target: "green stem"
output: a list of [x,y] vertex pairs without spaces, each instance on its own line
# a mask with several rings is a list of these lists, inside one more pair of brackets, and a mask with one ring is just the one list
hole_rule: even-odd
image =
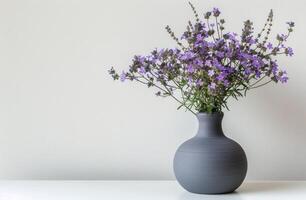
[[[165,86],[164,87],[165,89],[162,88],[151,81],[147,79],[147,78],[142,75],[140,76],[145,79],[147,81],[151,83],[152,83],[152,85],[156,87],[162,91],[169,94],[170,96],[180,104],[187,108],[189,111],[195,115],[196,115],[196,113],[190,109],[185,105],[186,104],[182,102],[175,97],[169,89]],[[135,80],[145,84],[144,82],[137,79],[135,79]]]
[[264,83],[251,88],[248,89],[253,89],[261,87],[271,82],[273,80],[270,80]]
[[220,34],[218,21],[216,16],[215,18],[216,24],[218,36],[219,39],[221,39]]

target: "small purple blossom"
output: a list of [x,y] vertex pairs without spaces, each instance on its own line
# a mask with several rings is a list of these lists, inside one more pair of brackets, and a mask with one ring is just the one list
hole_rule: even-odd
[[215,66],[217,69],[221,70],[224,70],[224,66],[216,59],[214,59],[212,63],[214,67]]
[[187,39],[188,37],[188,32],[184,32],[181,37],[181,40]]
[[141,56],[136,56],[136,60],[141,64],[143,65],[145,61],[145,57]]
[[261,61],[257,58],[256,58],[252,61],[252,65],[257,68],[260,68],[262,65]]
[[202,66],[203,64],[203,60],[199,58],[195,59],[194,58],[193,64],[198,66]]
[[271,50],[272,48],[273,50],[273,46],[272,43],[269,42],[267,45],[267,48]]
[[293,56],[294,55],[293,50],[291,47],[288,47],[286,50],[286,55]]
[[288,27],[292,27],[291,28],[295,26],[295,23],[291,21],[286,23],[290,26]]
[[198,34],[196,38],[197,40],[197,42],[202,42],[204,40],[204,36],[203,38],[202,34]]
[[211,78],[215,73],[214,70],[209,70],[208,73],[208,74]]
[[127,74],[123,71],[120,76],[120,79],[123,83],[126,79]]
[[219,51],[217,51],[216,56],[220,58],[223,58],[224,57],[224,53]]
[[216,83],[213,82],[209,84],[209,89],[214,90],[216,89]]
[[216,78],[218,81],[222,81],[227,77],[227,73],[225,72],[223,72],[219,74]]
[[218,17],[221,13],[219,9],[217,8],[213,8],[213,11],[212,12],[215,17]]
[[201,86],[202,86],[204,82],[200,79],[196,81],[196,86],[200,87]]
[[225,57],[229,58],[233,57],[233,52],[230,48],[225,54]]
[[230,40],[236,43],[237,42],[239,42],[237,38],[238,35],[235,33],[228,33],[224,35]]
[[223,83],[225,87],[229,87],[230,83],[226,78],[223,82]]
[[148,55],[147,58],[148,62],[153,63],[151,64],[156,64],[158,60],[156,56],[152,55]]
[[285,71],[280,71],[278,77],[277,75],[277,80],[278,80],[282,83],[286,83],[288,81],[287,72]]
[[250,43],[248,44],[252,44],[250,45],[256,44],[256,40],[255,40],[251,37],[248,42]]
[[261,71],[255,71],[255,76],[256,78],[260,78],[262,74]]
[[193,58],[194,58],[195,54],[193,53],[194,52],[189,51],[185,52],[185,53],[181,55],[180,59],[182,59],[184,61],[189,60]]
[[207,47],[210,48],[212,48],[216,45],[212,42],[206,42]]
[[195,69],[193,65],[188,65],[187,67],[187,71],[190,73],[194,73],[195,71]]
[[205,63],[206,66],[211,66],[212,64],[211,60],[206,60]]
[[271,64],[271,71],[274,76],[276,75],[279,69],[278,70],[278,66],[276,62],[277,61],[272,61]]
[[145,74],[146,73],[145,66],[144,68],[143,66],[139,68],[139,73],[141,74]]
[[158,57],[162,57],[163,53],[164,55],[165,49],[164,50],[163,48],[159,50],[157,54]]
[[247,77],[248,76],[252,74],[252,70],[250,68],[246,68],[245,70],[244,68],[244,73]]

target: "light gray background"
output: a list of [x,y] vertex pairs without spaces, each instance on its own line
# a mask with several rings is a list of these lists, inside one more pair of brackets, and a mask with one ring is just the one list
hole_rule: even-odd
[[[170,99],[160,99],[154,96],[153,91],[139,85],[114,83],[107,73],[110,66],[116,66],[120,71],[128,66],[133,55],[147,53],[156,47],[172,47],[176,44],[169,38],[164,28],[168,23],[179,35],[183,31],[189,19],[194,19],[186,1],[168,0],[143,1],[139,0],[81,0],[0,0],[0,179],[173,179],[172,164],[173,155],[179,144],[193,136],[198,128],[195,117],[190,113],[176,110],[177,104]],[[227,23],[227,30],[241,32],[242,20],[253,19],[257,32],[262,26],[271,7],[276,12],[272,35],[286,31],[285,21],[294,20],[297,26],[289,43],[295,50],[295,58],[280,57],[278,63],[287,68],[290,78],[288,85],[273,85],[250,92],[247,98],[230,102],[231,112],[225,112],[224,129],[227,135],[240,143],[246,151],[249,162],[248,180],[299,180],[306,179],[306,78],[305,56],[306,18],[306,2],[301,0],[279,1],[275,0],[199,1],[193,0],[200,13],[215,6],[220,8]]]

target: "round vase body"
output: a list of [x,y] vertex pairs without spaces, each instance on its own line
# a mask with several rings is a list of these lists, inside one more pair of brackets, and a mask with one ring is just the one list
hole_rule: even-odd
[[176,152],[174,160],[174,170],[176,178],[180,185],[188,191],[193,193],[206,194],[217,194],[233,192],[240,186],[246,176],[247,168],[247,161],[245,153],[241,146],[236,142],[226,137],[223,133],[221,123],[222,123],[223,113],[205,114],[207,113],[198,113],[197,117],[199,121],[199,128],[196,136],[183,143]]

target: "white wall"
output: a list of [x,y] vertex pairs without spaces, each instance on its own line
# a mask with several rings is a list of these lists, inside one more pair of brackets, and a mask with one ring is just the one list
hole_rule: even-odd
[[[116,66],[120,71],[128,66],[133,55],[147,53],[155,47],[171,47],[175,45],[164,30],[164,26],[170,24],[177,33],[183,32],[187,21],[193,17],[186,1],[164,0],[145,1],[137,0],[122,1],[116,0],[0,0],[0,179],[173,179],[172,160],[175,151],[179,144],[193,136],[197,128],[196,120],[192,114],[176,110],[176,104],[170,99],[160,99],[154,96],[153,91],[139,85],[114,83],[107,73],[109,66]],[[288,85],[273,85],[251,92],[247,98],[230,102],[231,112],[225,112],[224,129],[227,135],[240,143],[246,151],[249,162],[248,180],[261,179],[306,179],[306,69],[305,64],[306,46],[305,37],[306,1],[298,0],[241,0],[237,1],[219,0],[193,0],[198,10],[205,11],[215,6],[220,7],[227,22],[227,30],[241,31],[242,21],[248,18],[254,21],[257,31],[262,27],[269,9],[273,8],[275,12],[274,33],[286,31],[285,21],[294,20],[297,26],[289,42],[295,51],[295,56],[291,59],[284,57],[279,58],[279,63],[287,68],[290,78]]]

